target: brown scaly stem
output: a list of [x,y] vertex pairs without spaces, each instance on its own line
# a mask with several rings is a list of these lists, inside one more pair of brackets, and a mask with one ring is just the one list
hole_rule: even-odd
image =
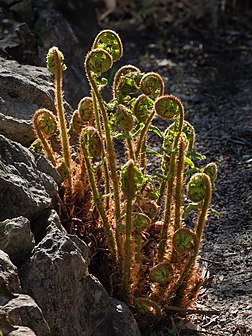
[[146,173],[147,165],[147,143],[146,145],[147,139],[147,134],[146,134],[143,140],[141,151],[140,162],[140,167],[141,167],[144,174]]
[[[67,132],[66,122],[64,113],[62,87],[62,72],[65,68],[63,62],[64,58],[62,53],[55,46],[49,50],[47,58],[48,70],[54,73],[55,77],[55,105],[57,112],[58,120],[59,118],[60,137],[64,162],[69,171],[69,175],[67,179],[68,183],[67,197],[71,199],[72,193],[72,181],[71,160],[71,156],[69,140]],[[53,69],[49,67],[53,64]]]
[[[142,158],[143,154],[146,153],[146,143],[147,135],[151,122],[153,119],[155,115],[155,111],[153,111],[149,116],[146,121],[144,126],[140,133],[136,150],[136,157],[140,157],[138,156],[141,155],[141,162],[145,162],[145,157]],[[142,168],[142,165],[141,166]]]
[[140,87],[140,88],[144,95],[151,96],[151,97],[156,98],[164,95],[164,83],[163,79],[158,73],[152,72],[148,72],[141,78]]
[[81,146],[83,153],[84,158],[88,173],[90,183],[92,190],[93,195],[94,203],[97,207],[102,219],[107,238],[111,253],[113,257],[116,257],[116,247],[112,229],[105,212],[96,184],[93,172],[93,169],[89,158],[90,154],[88,150],[88,143],[87,134],[88,128],[84,128],[81,134]]
[[177,295],[175,295],[175,300],[173,301],[173,305],[178,306],[182,303],[181,302],[185,295],[185,292],[187,288],[188,282],[192,276],[194,268],[197,258],[198,255],[196,251],[200,248],[198,243],[196,246],[195,244],[195,250],[191,255],[185,268],[179,280],[169,294],[167,298],[173,296],[170,294],[177,292]]
[[[173,295],[174,297],[175,292],[179,293],[179,297],[183,286],[187,287],[186,286],[188,280],[191,276],[192,271],[198,255],[199,243],[199,242],[194,232],[187,228],[179,228],[174,235],[173,240],[173,246],[175,245],[174,242],[175,237],[180,233],[191,238],[191,242],[192,246],[184,247],[182,248],[190,250],[190,255],[184,268],[178,280],[164,297],[164,298],[163,302],[166,303]],[[178,303],[175,298],[176,304],[174,302],[174,305],[178,304]],[[179,254],[180,251],[175,251]]]
[[135,260],[136,264],[139,264],[140,263],[141,249],[141,233],[137,232],[135,234]]
[[184,156],[185,144],[183,139],[181,136],[181,141],[180,141],[178,158],[177,167],[176,177],[175,198],[175,210],[174,227],[174,231],[175,231],[180,228],[182,223],[181,220],[182,214],[183,194],[183,183],[184,177],[183,179],[184,165]]
[[130,159],[132,159],[135,163],[135,159],[136,160],[134,151],[133,147],[130,133],[128,133],[127,136],[127,146],[129,151],[129,155]]
[[[137,67],[130,65],[126,65],[122,67],[116,72],[116,73],[114,77],[113,86],[113,99],[117,99],[118,103],[122,104],[126,95],[138,93],[140,81],[142,75]],[[131,78],[133,79],[130,86],[128,82],[127,85],[124,80],[126,78]]]
[[108,160],[110,166],[112,183],[113,183],[114,198],[115,206],[115,210],[116,220],[119,221],[121,216],[120,213],[120,206],[119,187],[116,168],[115,159],[115,152],[113,143],[112,138],[110,132],[109,124],[106,110],[103,103],[102,98],[90,73],[89,72],[88,76],[93,89],[97,99],[98,100],[100,109],[102,113],[104,128],[105,131],[107,148]]
[[[125,249],[124,262],[123,277],[123,281],[125,293],[127,298],[128,298],[130,286],[130,272],[132,252],[131,236],[132,230],[132,204],[134,197],[135,192],[134,183],[134,165],[133,160],[129,160],[123,168],[125,171],[125,186],[123,191],[125,194],[127,200],[126,213],[126,230]],[[122,175],[122,179],[124,178]]]
[[[119,185],[116,167],[115,152],[111,134],[110,132],[110,128],[106,109],[104,105],[102,97],[99,91],[94,78],[90,69],[91,58],[94,53],[97,55],[102,53],[104,56],[104,53],[107,58],[112,57],[108,53],[101,49],[94,49],[87,55],[85,63],[85,68],[91,87],[98,102],[100,110],[102,115],[103,123],[106,139],[106,147],[108,157],[108,161],[110,168],[113,187],[114,201],[115,209],[116,231],[116,238],[118,250],[119,254],[121,254],[121,239],[119,226],[121,217]],[[105,72],[100,65],[99,72]],[[111,67],[112,63],[111,59],[111,64],[107,66],[107,71]],[[95,71],[94,65],[93,67],[92,71]]]
[[[143,96],[150,96],[154,98],[164,95],[164,82],[162,78],[158,73],[150,72],[144,75],[141,79],[140,86],[141,91],[143,92]],[[136,152],[136,156],[141,155],[141,159],[140,160],[141,164],[140,165],[145,173],[146,167],[147,146],[146,141],[147,143],[147,136],[148,132],[151,122],[155,115],[155,111],[154,109],[152,114],[152,112],[150,112],[148,117],[144,121],[145,125],[140,134],[138,145]],[[136,105],[138,105],[137,102]],[[145,110],[148,111],[148,109]]]
[[186,291],[188,282],[192,276],[193,268],[195,264],[199,251],[200,247],[208,210],[210,206],[211,200],[212,190],[211,181],[208,175],[204,173],[197,173],[192,176],[188,184],[188,188],[187,192],[188,196],[192,201],[197,202],[202,202],[198,212],[198,221],[195,230],[195,234],[194,251],[190,258],[188,264],[182,274],[177,287],[177,291],[179,294],[173,305],[179,305],[185,296]]
[[159,196],[157,201],[157,205],[159,206],[161,205],[163,196],[166,190],[167,182],[166,180],[163,180],[160,185],[159,192]]
[[[192,153],[194,145],[195,139],[195,134],[194,129],[190,123],[186,121],[184,121],[183,126],[183,131],[182,129],[185,144],[186,148],[185,149],[185,153],[190,155]],[[172,133],[173,135],[176,131],[176,123],[172,123],[167,129],[164,136],[165,140],[164,143],[164,147],[165,149],[171,147],[172,147],[172,142],[170,145],[169,142],[170,142],[172,138]],[[168,182],[164,179],[161,183],[159,193],[159,198],[157,202],[158,205],[161,205],[162,199],[162,197],[165,192],[166,187]],[[163,159],[162,170],[163,170],[163,174],[166,175],[169,167],[169,155],[165,155]]]
[[[165,249],[167,241],[168,227],[171,221],[172,209],[173,193],[174,189],[175,173],[175,165],[176,159],[175,161],[176,155],[174,151],[171,155],[171,158],[170,167],[167,178],[167,193],[165,207],[165,213],[163,221],[163,225],[161,233],[160,243],[158,253],[158,261],[162,261],[165,251]],[[176,148],[175,146],[173,147]],[[174,144],[175,145],[175,141]]]
[[[178,230],[178,229],[182,227],[182,218],[183,196],[183,186],[184,159],[185,143],[182,137],[179,146],[179,151],[177,160],[176,185],[174,198],[175,196],[174,215],[174,232]],[[177,261],[178,255],[177,253],[173,248],[171,256],[171,261],[174,263],[178,262]]]
[[[105,182],[106,203],[106,210],[110,209],[109,208],[110,200],[109,193],[110,195],[110,182],[109,173],[106,156],[105,153],[104,143],[102,141],[102,163],[104,172]],[[94,111],[96,127],[101,138],[102,139],[103,138],[102,133],[100,118],[97,105],[96,97],[94,92],[92,89],[92,96]]]
[[163,96],[156,99],[155,105],[156,113],[165,119],[169,119],[173,118],[177,116],[179,118],[178,123],[178,129],[177,134],[174,139],[170,157],[170,163],[169,170],[167,176],[167,194],[165,206],[165,212],[163,221],[163,225],[161,233],[160,242],[158,252],[158,261],[162,261],[164,256],[166,246],[168,237],[167,236],[168,232],[168,228],[171,221],[172,211],[172,206],[174,190],[174,186],[176,167],[176,158],[177,154],[176,152],[180,139],[183,126],[184,116],[184,109],[182,104],[179,99],[173,96]]
[[139,121],[144,124],[144,126],[141,130],[138,140],[136,148],[135,154],[137,158],[140,156],[140,166],[144,171],[146,168],[146,151],[147,147],[146,144],[148,131],[151,123],[155,115],[155,111],[153,107],[153,100],[144,94],[141,94],[136,100],[134,107],[133,112]]

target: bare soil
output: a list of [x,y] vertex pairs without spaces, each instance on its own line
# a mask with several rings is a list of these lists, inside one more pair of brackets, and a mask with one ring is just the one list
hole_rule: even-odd
[[[164,327],[149,333],[153,335],[190,335],[247,336],[252,335],[252,34],[243,23],[241,19],[216,37],[211,30],[196,29],[178,32],[161,32],[157,34],[144,32],[122,38],[124,42],[124,61],[137,66],[142,70],[159,72],[164,78],[166,83],[166,93],[177,95],[183,102],[186,108],[186,119],[194,125],[197,137],[196,142],[197,150],[208,158],[202,164],[212,161],[216,162],[218,166],[217,190],[213,198],[213,206],[219,213],[219,218],[210,215],[207,224],[201,254],[201,261],[205,269],[208,280],[198,302],[194,308],[197,312],[192,314],[186,313],[183,318],[177,311],[170,317],[174,322],[173,330]],[[212,315],[209,311],[215,310],[217,315]]]

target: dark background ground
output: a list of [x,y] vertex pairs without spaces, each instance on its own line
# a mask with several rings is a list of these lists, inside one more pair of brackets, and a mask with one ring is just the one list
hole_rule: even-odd
[[[219,219],[210,216],[205,233],[205,240],[201,255],[209,274],[206,290],[195,307],[202,310],[217,309],[221,315],[196,314],[190,315],[190,320],[185,324],[184,319],[181,327],[188,330],[178,332],[174,326],[174,335],[227,335],[248,336],[252,334],[252,168],[252,1],[212,1],[218,4],[214,7],[210,6],[211,1],[121,1],[117,4],[112,1],[21,1],[14,2],[10,1],[0,1],[1,28],[0,33],[0,54],[6,58],[15,59],[21,63],[43,65],[47,48],[56,43],[64,52],[67,64],[72,60],[75,65],[68,66],[73,75],[66,80],[65,89],[67,98],[73,106],[88,88],[84,76],[82,65],[84,56],[97,32],[102,28],[113,28],[121,35],[124,45],[124,58],[122,62],[134,64],[144,71],[157,71],[165,78],[166,93],[171,93],[181,98],[186,108],[186,118],[194,125],[197,136],[197,150],[207,156],[207,161],[216,161],[219,170],[217,188],[213,201],[214,206],[220,213]],[[164,329],[153,332],[153,335],[172,335]],[[16,28],[21,23],[24,31],[22,39],[17,33]],[[12,9],[20,3],[25,3],[21,11]]]

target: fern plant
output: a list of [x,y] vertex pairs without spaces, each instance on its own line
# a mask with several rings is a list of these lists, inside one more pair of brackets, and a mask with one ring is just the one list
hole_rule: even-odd
[[[201,169],[195,167],[193,158],[202,159],[194,150],[195,136],[194,127],[184,120],[184,108],[182,102],[175,96],[165,94],[164,83],[161,76],[154,72],[144,73],[132,65],[123,66],[115,74],[113,84],[113,98],[107,103],[101,94],[108,82],[103,76],[122,56],[123,50],[120,38],[113,30],[104,30],[98,34],[90,51],[85,58],[84,66],[90,85],[91,96],[82,98],[72,117],[71,124],[67,130],[62,101],[62,72],[65,68],[63,54],[55,47],[50,49],[47,57],[48,69],[55,75],[55,104],[56,114],[44,109],[37,110],[33,119],[34,128],[44,153],[61,174],[62,180],[60,187],[62,197],[63,215],[68,231],[80,235],[93,249],[94,254],[102,249],[107,257],[107,267],[100,261],[101,270],[105,269],[111,292],[130,306],[142,325],[158,322],[165,313],[168,304],[186,308],[196,300],[204,280],[201,275],[197,260],[202,242],[203,232],[211,202],[217,171],[215,163],[211,163]],[[162,138],[159,153],[152,151],[148,137],[150,132],[154,132]],[[163,118],[170,124],[165,132],[161,132],[153,123],[154,118]],[[190,211],[197,212],[197,219],[188,227],[184,222]],[[148,167],[158,157],[160,161],[160,170],[154,173]],[[123,143],[124,155],[118,157],[115,139]],[[78,134],[79,145],[75,144],[70,138],[70,129]],[[60,140],[59,150],[50,139],[55,138],[55,132]]]

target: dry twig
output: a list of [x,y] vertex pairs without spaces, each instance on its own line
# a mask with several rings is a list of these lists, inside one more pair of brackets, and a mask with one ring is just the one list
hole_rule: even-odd
[[173,311],[188,314],[192,314],[209,315],[207,316],[216,315],[220,315],[221,313],[221,311],[215,310],[211,310],[193,309],[189,309],[185,308],[177,307],[166,305],[165,308],[165,310],[169,311]]

